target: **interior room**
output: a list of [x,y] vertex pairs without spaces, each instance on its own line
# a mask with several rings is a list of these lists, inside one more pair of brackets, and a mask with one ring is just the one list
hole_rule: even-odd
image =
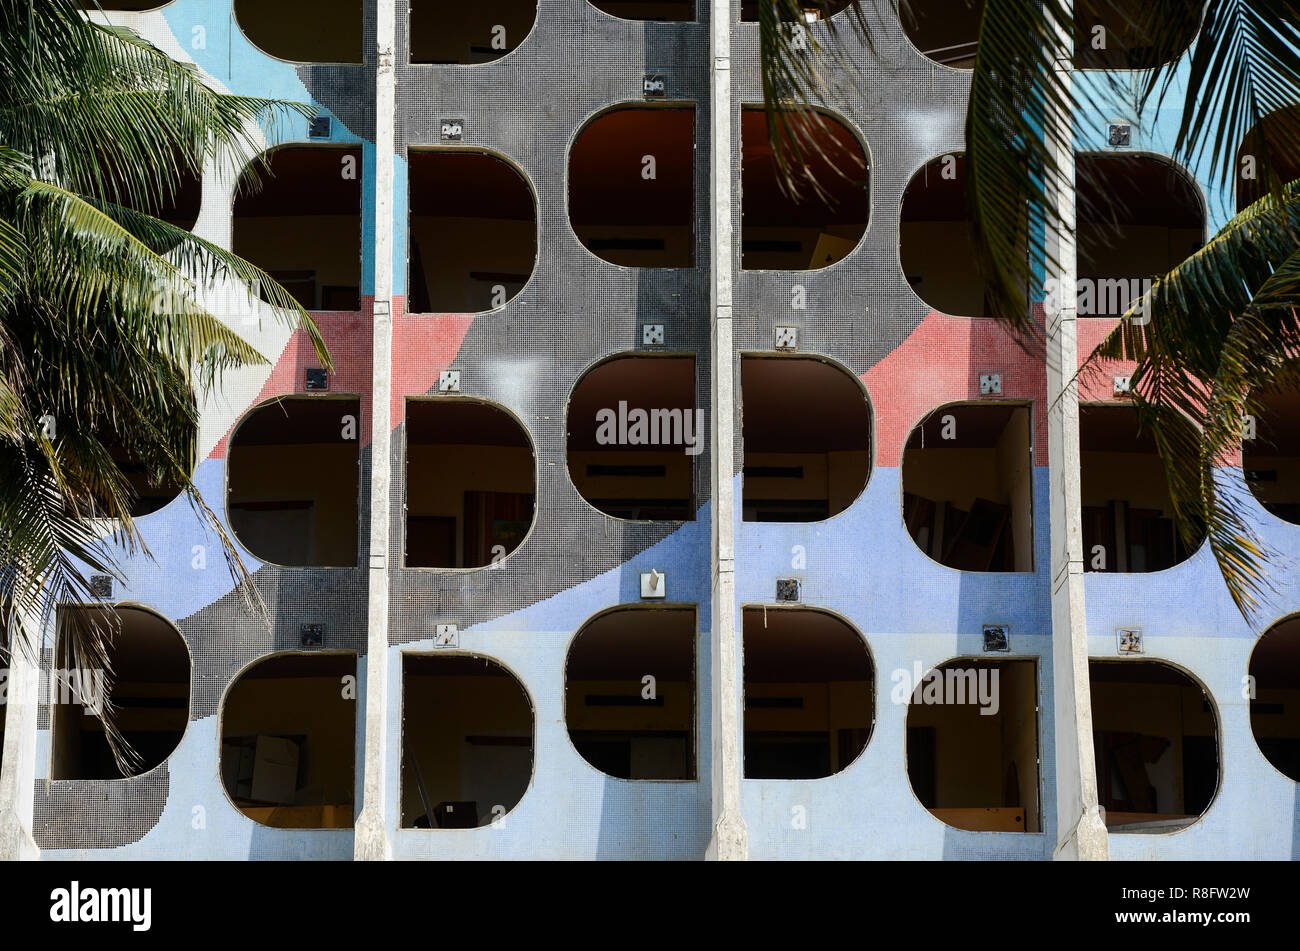
[[414,64],[436,64],[469,65],[490,63],[514,51],[532,31],[536,18],[537,0],[489,0],[464,7],[427,0],[410,0],[409,18],[410,62]]
[[1275,388],[1257,396],[1261,408],[1251,415],[1254,419],[1253,439],[1249,428],[1242,439],[1242,466],[1246,482],[1254,496],[1265,509],[1276,517],[1300,525],[1300,390]]
[[965,154],[955,153],[934,159],[915,174],[905,191],[900,216],[900,260],[907,282],[921,300],[941,313],[953,316],[972,317],[995,316],[995,305],[986,292],[988,286],[976,263],[976,247],[966,208]]
[[871,414],[866,395],[858,381],[838,366],[814,358],[751,356],[742,357],[741,382],[744,458],[743,521],[776,522],[805,522],[825,520],[849,507],[864,490],[871,471]]
[[356,684],[357,662],[356,654],[280,652],[259,661],[243,671],[226,692],[221,711],[221,777],[228,796],[239,811],[260,824],[278,828],[352,828],[354,818],[356,741],[358,708]]
[[[844,10],[848,7],[850,0],[806,0],[801,5],[805,22],[814,22],[820,19],[827,19]],[[760,15],[759,6],[756,0],[741,0],[741,22],[758,22]]]
[[815,270],[830,266],[847,256],[859,243],[866,230],[870,211],[869,162],[859,138],[839,120],[820,112],[808,117],[790,115],[787,136],[792,160],[802,167],[796,194],[784,188],[769,137],[769,120],[763,108],[745,107],[741,113],[742,268],[766,270]]
[[588,0],[595,8],[608,15],[627,20],[664,21],[671,22],[690,22],[695,20],[696,0]]
[[408,308],[410,313],[478,313],[500,308],[522,290],[534,271],[537,255],[536,203],[532,190],[517,169],[503,160],[484,153],[413,149],[409,153],[410,221],[410,275]]
[[360,403],[356,398],[291,397],[274,400],[252,410],[237,426],[229,440],[227,456],[227,513],[232,531],[240,544],[259,560],[284,567],[356,567],[359,518],[359,449]]
[[1039,784],[1039,735],[1037,666],[1034,660],[958,659],[941,665],[930,679],[922,677],[919,693],[914,693],[908,707],[906,735],[908,776],[914,793],[925,808],[947,825],[971,831],[1042,832]]
[[950,404],[932,412],[910,435],[903,454],[903,515],[907,530],[919,548],[937,562],[962,571],[1034,571],[1033,466],[1030,408],[1027,404]]
[[1254,695],[1250,702],[1251,729],[1260,751],[1275,768],[1291,780],[1300,782],[1300,617],[1291,617],[1271,627],[1257,642],[1251,656],[1249,670],[1254,686]]
[[708,441],[707,421],[695,408],[695,362],[692,356],[622,356],[601,363],[583,376],[571,395],[567,418],[567,454],[569,474],[578,492],[593,506],[611,517],[635,520],[689,521],[695,518],[693,475],[695,465]]
[[1132,660],[1114,661],[1091,660],[1089,666],[1098,792],[1108,830],[1113,833],[1168,833],[1187,827],[1209,808],[1219,785],[1220,758],[1216,715],[1205,689],[1188,675],[1165,662]]
[[403,654],[403,719],[401,785],[401,828],[460,829],[482,827],[509,813],[521,800],[531,780],[534,751],[534,716],[531,702],[518,680],[502,666],[485,658],[463,655]]
[[309,311],[360,311],[361,257],[361,197],[362,157],[360,149],[323,146],[293,146],[275,150],[269,157],[269,170],[256,167],[245,173],[233,209],[233,252],[263,269]]
[[590,765],[613,777],[629,780],[692,780],[696,778],[696,619],[694,609],[666,608],[629,608],[607,612],[588,622],[573,640],[567,657],[565,687],[565,720],[573,746]]
[[1146,281],[1163,276],[1202,247],[1205,239],[1206,212],[1196,184],[1183,172],[1164,159],[1147,156],[1110,153],[1079,154],[1076,161],[1077,218],[1077,272],[1080,285],[1078,308],[1079,317],[1119,317],[1145,293]]
[[266,53],[277,58],[295,62],[357,64],[362,62],[363,38],[363,1],[357,0],[234,0],[234,17],[239,27],[250,42]]
[[744,742],[744,777],[756,779],[815,779],[833,775],[848,767],[867,746],[874,723],[874,666],[863,637],[845,622],[825,612],[803,608],[746,608],[743,612]]
[[1187,559],[1200,545],[1187,546],[1175,524],[1173,506],[1165,470],[1149,427],[1140,431],[1136,412],[1131,406],[1081,405],[1079,415],[1084,571],[1125,572],[1149,572],[1167,569]]
[[694,261],[694,106],[637,106],[617,108],[597,116],[579,132],[570,150],[568,173],[568,208],[570,223],[580,242],[598,257],[619,266],[639,268],[690,268]]
[[535,464],[531,439],[515,417],[499,407],[469,399],[440,397],[408,400],[406,410],[406,568],[480,568],[500,561],[522,543],[534,522]]
[[[192,662],[185,641],[172,623],[146,609],[125,606],[107,607],[60,607],[51,693],[59,701],[51,706],[51,778],[57,780],[116,780],[144,774],[162,764],[179,745],[188,721]],[[113,684],[80,666],[71,655],[67,642],[74,625],[82,625],[87,632],[97,628],[108,641]],[[110,705],[114,710],[114,724],[130,750],[124,751],[129,769],[123,771],[117,764],[98,713]]]
[[1268,114],[1250,131],[1237,154],[1236,211],[1241,212],[1269,191],[1269,180],[1266,171],[1271,167],[1281,183],[1290,183],[1300,178],[1300,154],[1293,145],[1300,133],[1300,106],[1275,110]]

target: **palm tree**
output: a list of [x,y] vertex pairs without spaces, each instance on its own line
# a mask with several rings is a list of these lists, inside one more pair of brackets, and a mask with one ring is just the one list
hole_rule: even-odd
[[[1051,196],[1073,180],[1060,156],[1073,156],[1075,130],[1088,116],[1143,115],[1166,105],[1182,110],[1171,157],[1184,164],[1203,164],[1222,186],[1236,173],[1238,146],[1249,138],[1264,195],[1226,224],[1205,247],[1155,282],[1085,362],[1081,374],[1098,373],[1106,360],[1136,361],[1131,393],[1140,424],[1151,431],[1163,459],[1180,533],[1191,548],[1205,535],[1238,610],[1251,619],[1267,592],[1270,552],[1251,527],[1241,497],[1216,475],[1216,467],[1240,441],[1243,415],[1259,413],[1261,391],[1300,384],[1300,182],[1286,183],[1281,170],[1289,156],[1300,154],[1300,123],[1288,121],[1278,111],[1300,103],[1300,5],[1294,0],[1148,0],[1141,4],[1102,0],[953,0],[980,17],[966,125],[967,212],[996,317],[1028,341],[1043,331],[1025,292],[1037,273],[1054,273],[1051,236],[1070,230]],[[788,189],[798,190],[800,156],[813,138],[803,132],[812,103],[853,90],[854,78],[845,54],[851,36],[872,47],[872,17],[897,16],[913,22],[922,0],[852,0],[847,16],[828,21],[824,35],[799,26],[811,6],[828,15],[828,0],[761,0],[760,48],[769,135]],[[1073,55],[1076,68],[1088,51],[1087,35],[1062,43],[1077,33],[1075,6],[1133,32],[1155,53],[1139,72],[1103,73],[1099,79],[1073,81],[1061,61]],[[1190,57],[1178,57],[1189,35],[1196,36]],[[1177,413],[1198,425],[1189,439]]]
[[[5,649],[30,648],[62,603],[100,601],[87,579],[92,572],[116,575],[119,553],[148,552],[131,514],[136,491],[121,465],[129,461],[150,486],[176,485],[223,546],[229,568],[250,606],[261,603],[228,535],[189,479],[196,454],[198,399],[227,369],[267,362],[259,353],[197,302],[195,288],[217,280],[258,288],[280,317],[310,334],[326,367],[330,360],[316,327],[290,294],[253,265],[146,212],[169,202],[185,176],[221,161],[240,169],[257,155],[262,126],[313,111],[292,103],[221,94],[204,85],[194,67],[177,62],[130,30],[89,22],[75,0],[0,0],[0,621]],[[112,632],[94,623],[64,624],[60,662],[72,668],[111,671],[108,652]],[[133,756],[104,710],[105,731],[124,774]]]

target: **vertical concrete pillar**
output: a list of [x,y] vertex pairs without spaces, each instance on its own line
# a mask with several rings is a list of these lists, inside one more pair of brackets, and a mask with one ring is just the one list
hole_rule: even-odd
[[[1047,377],[1051,543],[1053,663],[1058,840],[1053,858],[1071,860],[1107,860],[1108,852],[1107,833],[1099,811],[1093,743],[1084,587],[1081,503],[1077,370],[1076,305],[1075,175],[1072,116],[1058,113],[1055,118],[1059,143],[1057,161],[1067,175],[1056,195],[1057,211],[1065,227],[1048,239],[1058,262],[1055,274],[1049,274],[1047,301]],[[1058,75],[1067,86],[1071,81],[1072,37],[1059,31]]]
[[388,749],[387,718],[389,697],[388,649],[390,470],[393,262],[393,199],[395,128],[395,0],[377,0],[376,66],[375,187],[375,293],[373,331],[371,477],[367,656],[365,666],[365,713],[362,809],[355,828],[354,853],[357,860],[386,860],[391,858],[389,796],[385,781]]
[[[3,749],[0,753],[0,861],[34,860],[40,856],[32,835],[33,803],[37,741],[37,720],[39,697],[39,665],[34,657],[28,657],[15,641],[8,667],[8,677],[5,687],[5,724]],[[39,651],[39,644],[32,647],[33,652]]]
[[738,687],[739,649],[735,604],[734,543],[735,504],[732,473],[734,453],[734,364],[732,334],[732,278],[733,274],[731,89],[730,58],[731,0],[711,0],[711,154],[712,279],[711,454],[712,514],[711,537],[712,583],[711,621],[712,790],[713,832],[705,857],[715,860],[745,860],[748,856],[747,832],[741,807],[741,707]]

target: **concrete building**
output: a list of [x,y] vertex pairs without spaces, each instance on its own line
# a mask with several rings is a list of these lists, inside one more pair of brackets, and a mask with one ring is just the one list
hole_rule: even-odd
[[[10,675],[0,779],[4,849],[25,858],[701,858],[1058,859],[1297,858],[1300,848],[1300,568],[1280,562],[1271,624],[1254,631],[1234,609],[1207,546],[1189,550],[1175,538],[1161,465],[1111,376],[1080,387],[1068,372],[1114,324],[1133,285],[1183,259],[1234,213],[1239,195],[1168,159],[1177,110],[1101,118],[1130,126],[1128,144],[1079,138],[1076,193],[1058,196],[1078,238],[1060,237],[1061,272],[1041,279],[1091,289],[1072,306],[1046,308],[1047,354],[1023,350],[988,314],[961,207],[963,131],[975,26],[945,1],[910,25],[868,8],[875,44],[849,43],[841,91],[824,103],[825,197],[794,202],[778,189],[762,111],[755,6],[718,0],[489,0],[460,10],[428,0],[177,0],[110,4],[112,14],[229,92],[316,103],[322,116],[267,131],[271,176],[237,196],[240,173],[215,164],[163,214],[264,267],[315,313],[337,367],[325,375],[309,342],[227,288],[206,289],[216,309],[272,363],[230,375],[204,407],[195,480],[236,541],[268,607],[269,626],[241,604],[214,536],[184,501],[146,491],[139,523],[154,557],[127,561],[112,701],[142,763],[123,778],[95,718],[64,696],[54,630],[37,669],[17,655]],[[1222,477],[1253,498],[1258,531],[1283,553],[1300,546],[1300,403],[1279,396]],[[1157,55],[1116,31],[1076,83]],[[1109,227],[1094,212],[1096,194],[1123,195],[1131,215]]]

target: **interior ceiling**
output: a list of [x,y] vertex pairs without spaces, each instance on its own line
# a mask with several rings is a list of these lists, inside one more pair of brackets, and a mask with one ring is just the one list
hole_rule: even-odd
[[[1001,404],[965,404],[943,407],[933,412],[909,437],[906,449],[947,449],[994,448],[1014,417],[1018,425],[1028,427],[1029,420],[1026,407]],[[944,419],[950,415],[955,418],[955,439],[943,439]]]
[[[110,653],[113,676],[118,683],[183,683],[188,687],[190,680],[190,659],[188,649],[182,637],[172,624],[151,612],[131,607],[118,607],[115,618],[106,610],[98,608],[84,608],[68,609],[70,615],[75,612],[88,623],[104,629],[110,633]],[[73,623],[70,617],[65,623]]]
[[[799,201],[781,191],[778,170],[770,142],[767,115],[762,109],[744,108],[741,115],[742,214],[745,225],[818,227],[828,225],[856,225],[865,230],[869,214],[869,163],[859,139],[839,121],[819,113],[814,120],[792,121],[794,145],[806,162],[808,183],[801,187]],[[811,187],[814,181],[820,192]]]
[[874,676],[872,663],[863,638],[842,620],[822,612],[808,609],[746,608],[743,613],[744,679],[746,683],[823,683],[831,681],[865,680],[871,685]]
[[1264,634],[1255,647],[1250,659],[1250,673],[1256,677],[1258,688],[1300,689],[1300,618],[1292,618],[1276,625]]
[[633,608],[606,613],[584,627],[570,648],[566,670],[566,680],[625,680],[640,683],[642,676],[651,675],[660,681],[687,681],[693,679],[696,639],[695,611],[682,609]]
[[1111,406],[1081,405],[1079,424],[1081,452],[1096,451],[1111,452],[1156,453],[1155,440],[1149,428],[1144,428],[1139,435],[1136,411],[1130,406]]
[[944,178],[945,163],[943,157],[927,164],[914,176],[905,193],[900,215],[902,222],[941,221],[966,221],[965,186],[965,156],[957,154],[953,166],[953,178]]
[[[1255,155],[1262,165],[1264,156],[1283,182],[1290,182],[1300,178],[1300,153],[1292,145],[1300,136],[1300,107],[1291,107],[1270,112],[1252,129],[1238,153],[1236,167],[1241,168],[1244,155]],[[1238,211],[1243,210],[1263,195],[1267,182],[1262,175],[1253,180],[1239,181]]]
[[[650,356],[618,357],[599,365],[585,375],[574,389],[568,408],[567,425],[570,451],[589,451],[607,448],[596,443],[597,411],[608,408],[617,412],[620,401],[626,401],[629,409],[692,409],[695,403],[695,370],[693,357]],[[662,452],[663,446],[617,446],[618,451],[639,450]]]
[[423,216],[500,219],[536,221],[536,205],[531,189],[517,170],[501,159],[482,153],[411,149],[409,153],[410,214]]
[[1190,677],[1171,665],[1157,661],[1147,660],[1100,661],[1094,660],[1089,662],[1089,675],[1091,683],[1131,683],[1186,686],[1193,688],[1200,692],[1200,687]]
[[[270,155],[270,169],[254,168],[261,188],[252,184],[252,176],[246,173],[234,205],[234,217],[262,217],[348,215],[361,216],[361,198],[362,159],[360,150],[320,146],[302,146],[278,149]],[[343,160],[349,156],[354,158],[355,178],[345,179],[343,175]]]
[[[596,118],[579,133],[570,151],[568,174],[569,216],[574,225],[644,225],[692,227],[693,219],[694,108],[630,107],[613,110]],[[643,156],[654,155],[656,178],[649,180],[642,178]]]
[[855,379],[837,367],[816,359],[744,357],[742,361],[742,433],[746,452],[820,452],[869,449],[871,421],[865,393]]
[[1254,454],[1271,455],[1300,455],[1300,390],[1289,389],[1270,392],[1261,397],[1265,411],[1257,416],[1257,440],[1242,442],[1246,457]]
[[406,418],[408,445],[483,445],[531,448],[530,440],[514,417],[503,410],[486,404],[460,399],[433,398],[408,400]]
[[474,676],[510,678],[518,686],[518,680],[499,664],[482,657],[450,654],[440,655],[422,655],[408,654],[403,659],[403,681],[409,685],[412,680],[418,678],[432,679],[440,677],[459,677]]
[[296,397],[277,400],[252,412],[237,426],[230,441],[230,446],[267,445],[295,445],[337,443],[342,439],[342,416],[350,415],[360,421],[360,404],[358,400],[307,397]]
[[1205,212],[1196,187],[1186,174],[1165,160],[1147,156],[1111,154],[1080,154],[1076,161],[1076,191],[1078,203],[1078,221],[1080,225],[1156,225],[1179,229],[1204,230]]
[[236,684],[245,680],[303,678],[338,678],[357,675],[357,656],[353,654],[311,654],[287,652],[274,655],[255,664],[236,679]]

